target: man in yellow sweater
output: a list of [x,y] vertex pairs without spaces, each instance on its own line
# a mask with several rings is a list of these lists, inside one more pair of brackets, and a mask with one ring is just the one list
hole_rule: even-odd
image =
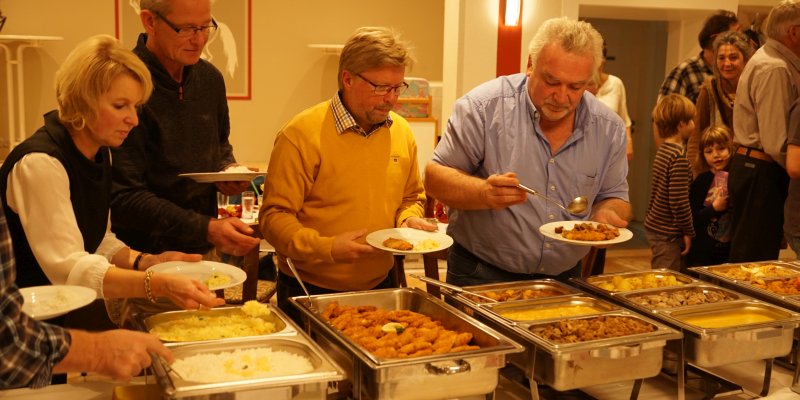
[[408,122],[392,111],[399,95],[409,86],[404,81],[405,70],[414,63],[407,46],[395,33],[386,28],[366,27],[357,30],[344,46],[340,59],[338,78],[339,91],[330,99],[297,114],[278,133],[270,160],[263,207],[260,212],[260,227],[265,239],[275,247],[279,255],[278,306],[298,321],[298,313],[286,299],[304,294],[286,264],[285,256],[292,260],[309,291],[314,294],[393,287],[389,273],[393,264],[392,254],[367,245],[364,240],[367,233],[392,227],[408,227],[432,231],[437,227],[422,218],[425,195],[418,168],[416,143]]

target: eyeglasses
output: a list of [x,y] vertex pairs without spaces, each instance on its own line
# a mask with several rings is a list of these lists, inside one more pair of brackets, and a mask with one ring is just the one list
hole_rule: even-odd
[[409,87],[408,83],[404,82],[399,85],[395,86],[387,85],[379,85],[369,80],[359,73],[358,72],[357,76],[372,86],[373,90],[376,95],[384,96],[392,92],[393,92],[398,96],[404,93]]
[[214,32],[218,29],[218,25],[214,19],[211,20],[211,25],[205,26],[191,26],[179,27],[174,24],[167,19],[159,13],[152,10],[150,11],[167,24],[171,29],[175,31],[178,36],[182,38],[187,38],[191,37],[196,33],[200,33],[208,35]]

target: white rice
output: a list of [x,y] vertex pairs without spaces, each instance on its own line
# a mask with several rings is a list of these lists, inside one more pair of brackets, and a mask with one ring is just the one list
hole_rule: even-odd
[[237,349],[231,352],[209,353],[199,354],[178,359],[171,366],[184,380],[207,383],[212,383],[301,374],[313,371],[313,367],[306,357],[284,351],[261,348],[253,348],[249,349]]
[[247,167],[247,166],[240,165],[238,166],[233,166],[226,169],[222,172],[229,173],[245,173],[254,172]]

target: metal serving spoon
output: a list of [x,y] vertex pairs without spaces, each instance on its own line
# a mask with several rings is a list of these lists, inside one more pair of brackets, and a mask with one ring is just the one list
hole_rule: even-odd
[[304,284],[291,259],[286,256],[286,261],[288,265],[294,276],[300,285],[304,292],[307,297],[309,310],[316,313],[316,308],[313,303],[310,294]]
[[518,184],[517,187],[531,194],[542,198],[553,203],[563,210],[573,215],[580,216],[584,215],[588,208],[588,199],[584,196],[579,196],[575,198],[565,207],[560,203],[522,184]]

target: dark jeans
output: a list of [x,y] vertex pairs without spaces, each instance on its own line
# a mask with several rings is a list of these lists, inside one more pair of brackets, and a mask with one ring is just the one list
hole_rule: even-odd
[[735,153],[731,160],[728,184],[730,196],[729,203],[732,209],[732,225],[730,262],[748,262],[778,259],[783,235],[783,218],[784,202],[787,195],[789,178],[786,172],[779,164],[758,159]]
[[580,262],[575,266],[568,270],[556,276],[536,273],[532,274],[510,272],[488,263],[479,258],[457,243],[454,243],[448,252],[448,264],[446,282],[462,287],[513,281],[519,281],[551,278],[565,283],[569,282],[570,278],[580,276]]
[[[300,285],[294,277],[279,271],[277,282],[277,302],[279,308],[301,327],[304,326],[300,311],[289,301],[289,298],[299,296],[305,296],[305,293]],[[310,295],[316,295],[336,293],[342,292],[313,285],[307,282],[303,282]],[[386,278],[372,289],[378,289],[393,288],[397,286],[393,280],[391,273]]]

